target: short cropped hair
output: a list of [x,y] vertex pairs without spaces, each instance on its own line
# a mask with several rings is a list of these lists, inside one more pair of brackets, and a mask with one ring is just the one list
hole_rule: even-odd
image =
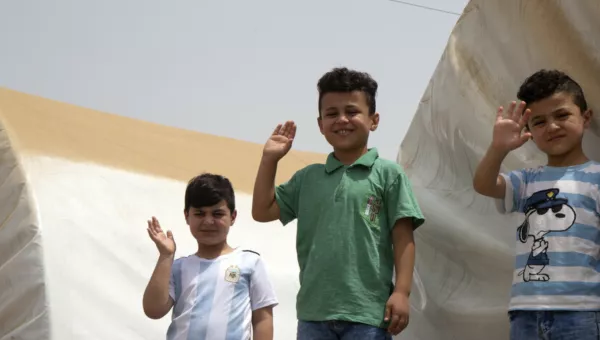
[[223,200],[225,201],[231,213],[235,212],[235,197],[234,190],[230,181],[225,177],[217,174],[203,173],[203,174],[193,177],[188,183],[185,193],[185,212],[189,212],[189,208],[199,208],[213,206]]
[[567,93],[571,95],[574,103],[578,106],[582,113],[588,109],[588,106],[581,86],[566,73],[556,70],[550,70],[542,69],[529,76],[522,84],[519,89],[517,95],[518,99],[525,102],[527,106],[561,92]]
[[367,104],[369,108],[369,114],[372,114],[376,112],[376,98],[378,87],[378,83],[367,73],[349,69],[345,67],[338,67],[340,68],[335,68],[323,75],[319,80],[317,86],[319,94],[318,103],[319,113],[321,110],[321,101],[323,96],[328,93],[335,92],[347,92],[360,91],[365,92]]

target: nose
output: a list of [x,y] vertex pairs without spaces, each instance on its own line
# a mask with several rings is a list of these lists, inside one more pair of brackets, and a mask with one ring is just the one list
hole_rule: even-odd
[[548,130],[550,131],[554,131],[558,129],[559,129],[559,125],[554,121],[551,121],[549,125],[548,123]]
[[338,117],[337,122],[340,123],[347,123],[349,121],[348,117],[344,114],[340,114]]
[[565,218],[565,214],[561,213],[558,213],[554,215],[558,218]]

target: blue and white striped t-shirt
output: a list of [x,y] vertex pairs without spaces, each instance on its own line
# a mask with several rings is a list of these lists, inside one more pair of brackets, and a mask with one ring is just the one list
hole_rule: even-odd
[[261,257],[257,253],[236,249],[231,253],[209,260],[192,255],[175,260],[173,264],[170,285],[170,295],[174,302],[172,321],[167,333],[167,340],[250,340],[252,327],[252,311],[268,306],[276,306],[278,302],[275,293]]
[[543,167],[513,171],[505,175],[506,185],[505,199],[498,202],[500,211],[507,213],[520,212],[523,216],[522,225],[515,226],[517,239],[515,267],[509,310],[600,310],[600,163],[590,161],[581,165],[566,167]]

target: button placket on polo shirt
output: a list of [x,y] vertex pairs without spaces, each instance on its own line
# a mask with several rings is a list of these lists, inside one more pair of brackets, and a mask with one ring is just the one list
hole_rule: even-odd
[[336,203],[337,202],[342,201],[345,196],[346,196],[347,190],[347,186],[348,179],[347,174],[350,170],[350,167],[344,166],[343,168],[338,171],[342,171],[342,176],[341,174],[340,182],[336,190],[334,199]]

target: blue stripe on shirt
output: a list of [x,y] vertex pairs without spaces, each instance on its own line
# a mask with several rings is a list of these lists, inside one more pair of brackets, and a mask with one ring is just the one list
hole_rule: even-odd
[[[595,269],[595,271],[600,273],[600,261],[591,256],[582,253],[574,252],[547,252],[549,260],[549,266],[558,267],[585,267]],[[524,268],[530,255],[530,253],[518,255],[516,258],[515,264],[517,268]]]
[[558,295],[573,296],[600,296],[600,283],[596,282],[577,282],[532,281],[528,282],[522,282],[514,284],[513,283],[511,297],[522,296]]
[[[249,272],[244,267],[240,281],[235,287],[232,300],[231,309],[241,309],[250,304],[249,286],[250,284],[249,280],[250,276]],[[226,339],[234,339],[247,340],[242,338],[244,330],[244,320],[245,314],[240,310],[234,311],[231,312],[227,327],[227,334]]]
[[[182,269],[182,260],[176,260],[173,264],[172,268],[174,288],[174,303],[172,315],[172,318],[174,318],[181,314],[183,307],[185,303],[179,300],[181,293]],[[169,327],[167,331],[167,339],[172,339],[177,333],[177,323],[172,322]]]
[[540,172],[535,171],[529,174],[532,178],[527,182],[530,183],[548,181],[548,182],[565,181],[575,181],[592,185],[598,185],[598,172],[586,172],[581,169],[570,171],[565,171],[557,170],[551,169],[553,170],[539,171]]
[[189,323],[188,340],[211,340],[206,338],[206,333],[210,316],[210,312],[212,307],[212,302],[214,298],[216,283],[211,280],[219,276],[218,273],[220,266],[220,262],[213,262],[203,261],[199,263],[198,274],[198,278],[201,279],[206,278],[212,281],[207,281],[199,282],[197,286],[196,299],[197,302],[192,309]]

